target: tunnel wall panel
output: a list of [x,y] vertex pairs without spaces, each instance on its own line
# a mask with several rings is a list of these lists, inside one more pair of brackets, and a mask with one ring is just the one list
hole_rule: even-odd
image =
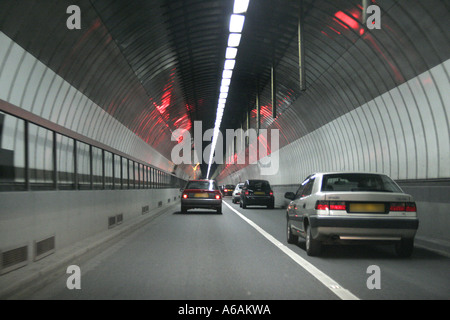
[[[60,250],[68,246],[73,245],[82,240],[99,234],[109,229],[108,221],[109,217],[123,214],[123,222],[130,222],[158,208],[178,201],[178,189],[154,189],[150,190],[134,190],[82,191],[74,192],[70,191],[28,192],[0,192],[0,252],[26,243],[31,251],[33,241],[54,235],[56,250]],[[32,258],[34,254],[30,251],[28,257]]]
[[[366,171],[381,172],[387,174],[396,180],[435,179],[450,178],[450,168],[448,164],[450,157],[449,119],[449,100],[450,84],[448,76],[450,72],[450,60],[447,61],[387,92],[300,138],[279,149],[279,172],[275,175],[266,177],[274,184],[286,184],[297,183],[312,172],[325,171]],[[219,179],[227,183],[234,179],[232,173],[236,167],[230,166],[220,174]],[[240,176],[249,176],[260,177],[257,167],[251,165],[241,170]],[[251,170],[252,174],[247,174]]]
[[22,48],[0,31],[0,99],[4,100],[51,121],[118,150],[167,171],[172,171],[173,163],[162,155],[83,94]]

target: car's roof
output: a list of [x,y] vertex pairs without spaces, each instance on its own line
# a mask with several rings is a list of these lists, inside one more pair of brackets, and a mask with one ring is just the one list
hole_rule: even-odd
[[366,171],[329,171],[327,172],[317,172],[310,174],[313,175],[318,175],[335,174],[369,174],[382,175],[386,175],[385,173]]

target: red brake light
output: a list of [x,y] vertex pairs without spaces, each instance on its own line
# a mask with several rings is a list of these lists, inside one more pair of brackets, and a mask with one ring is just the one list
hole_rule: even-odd
[[249,191],[245,191],[245,195],[249,195]]
[[187,194],[183,194],[182,196],[185,200],[186,198],[187,200],[188,196]]
[[229,189],[224,189],[225,192],[229,191],[227,190]]
[[330,210],[346,210],[346,207],[345,202],[330,202]]
[[326,209],[332,210],[346,210],[346,206],[345,202],[341,202],[331,201],[332,202],[320,200],[316,202],[315,210],[328,210]]
[[329,205],[328,201],[317,201],[316,204],[315,209],[318,210],[325,210],[329,209]]
[[273,191],[270,191],[269,195],[272,196],[273,196]]
[[390,206],[390,211],[405,211],[405,203],[391,203]]
[[215,195],[215,199],[219,200],[220,198],[221,200],[221,196],[220,193],[216,193]]
[[416,206],[415,202],[410,202],[406,203],[406,210],[404,211],[411,212],[416,212]]
[[390,211],[401,211],[412,212],[416,212],[416,206],[415,202],[408,202],[406,203],[391,203],[390,206]]

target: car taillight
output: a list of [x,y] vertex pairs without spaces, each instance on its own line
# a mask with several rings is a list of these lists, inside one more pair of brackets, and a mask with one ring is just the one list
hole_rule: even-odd
[[417,211],[415,202],[407,202],[406,205],[406,210],[404,211],[411,212],[415,212]]
[[328,201],[317,201],[316,204],[315,209],[318,210],[324,210],[329,209],[329,205]]
[[249,195],[249,191],[245,191],[245,195]]
[[273,191],[270,191],[269,194],[271,196],[273,196]]
[[330,202],[330,210],[346,210],[346,206],[345,202]]
[[416,206],[415,202],[407,202],[405,203],[391,203],[390,206],[390,211],[401,211],[412,212],[416,212]]
[[405,211],[405,203],[391,203],[390,206],[390,211]]
[[328,201],[320,200],[316,202],[315,210],[326,210],[328,209],[331,210],[346,210],[346,206],[345,202],[332,201]]
[[224,192],[228,192],[228,189],[224,189]]
[[215,195],[215,199],[219,200],[220,198],[221,200],[221,196],[220,193],[216,193]]
[[183,194],[182,196],[185,200],[186,198],[187,200],[188,196],[187,194]]

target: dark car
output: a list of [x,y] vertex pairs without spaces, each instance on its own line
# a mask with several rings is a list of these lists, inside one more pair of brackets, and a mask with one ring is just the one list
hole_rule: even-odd
[[234,188],[235,190],[235,185],[225,185],[223,189],[223,192],[222,192],[224,196],[232,196],[233,194]]
[[222,213],[222,195],[218,187],[216,182],[213,180],[190,180],[182,192],[181,203],[181,212],[186,214],[188,209],[200,208],[213,209],[220,214]]
[[273,210],[274,206],[274,196],[270,184],[267,180],[246,180],[242,189],[240,197],[240,206],[245,209],[249,205],[264,205]]

